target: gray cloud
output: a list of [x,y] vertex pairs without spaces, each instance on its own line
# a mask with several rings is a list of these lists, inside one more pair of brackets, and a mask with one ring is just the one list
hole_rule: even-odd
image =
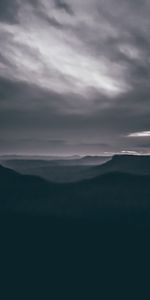
[[26,1],[20,0],[4,1],[0,2],[0,129],[1,141],[0,152],[15,150],[15,149],[35,151],[51,151],[71,153],[75,152],[84,153],[92,153],[127,151],[136,151],[149,152],[149,140],[138,140],[127,136],[135,132],[150,131],[150,89],[149,85],[150,75],[150,44],[149,37],[150,21],[149,17],[150,11],[150,4],[148,0],[134,2],[119,0],[108,0],[104,1],[92,0],[73,0],[67,1],[55,0],[30,0]]
[[71,15],[73,15],[74,14],[72,9],[70,5],[66,2],[62,0],[54,0],[55,4],[58,9],[62,9],[63,10],[67,13]]

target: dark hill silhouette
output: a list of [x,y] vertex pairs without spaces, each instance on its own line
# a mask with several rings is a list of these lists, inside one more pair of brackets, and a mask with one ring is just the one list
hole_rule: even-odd
[[100,175],[115,172],[125,173],[137,175],[150,175],[150,156],[121,155],[116,155],[111,158],[109,157],[85,157],[77,159],[63,160],[53,160],[49,161],[43,160],[19,160],[21,159],[3,161],[3,165],[16,171],[22,174],[38,176],[52,182],[77,182],[86,179],[90,179]]
[[114,155],[112,158],[112,159],[100,166],[94,168],[98,171],[99,175],[102,174],[113,172],[131,173],[131,174],[140,175],[150,175],[150,156],[124,155]]
[[117,172],[108,173],[98,177],[76,183],[62,184],[49,183],[38,177],[18,174],[11,170],[1,167],[0,168],[0,187],[1,201],[0,203],[1,211],[6,212],[18,212],[43,215],[51,215],[65,217],[96,219],[100,221],[106,221],[111,220],[116,221],[124,218],[129,222],[149,222],[150,196],[150,176],[145,176],[129,174],[125,174]]
[[10,178],[10,180],[12,179],[19,176],[19,174],[13,170],[10,169],[2,166],[0,166],[0,176],[1,186],[3,182],[7,182],[8,179],[8,183]]

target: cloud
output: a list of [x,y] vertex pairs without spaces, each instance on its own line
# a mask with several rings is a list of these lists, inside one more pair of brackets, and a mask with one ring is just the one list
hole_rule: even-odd
[[140,137],[138,138],[143,137],[150,137],[150,131],[143,131],[141,132],[130,133],[128,136],[129,137]]
[[136,151],[130,150],[122,150],[121,152],[122,154],[133,155],[139,155],[140,153]]
[[[42,1],[37,10],[27,3],[21,5],[18,15],[18,24],[13,26],[5,25],[1,26],[0,36],[2,36],[3,41],[1,49],[1,56],[10,61],[11,65],[3,65],[3,76],[17,80],[20,79],[27,82],[36,83],[41,86],[62,93],[69,93],[75,91],[88,97],[90,88],[94,88],[109,96],[115,96],[125,91],[128,87],[124,78],[124,68],[116,63],[110,61],[108,57],[102,57],[98,59],[88,51],[84,42],[77,35],[77,31],[80,30],[80,19],[82,16],[77,17],[75,16],[68,17],[63,13],[58,12],[52,2]],[[61,8],[68,7],[64,2],[57,1],[57,5]],[[70,30],[60,30],[61,25],[70,27]],[[91,24],[91,29],[97,30],[97,28],[93,28],[94,24]],[[85,18],[83,25],[86,26],[87,22]],[[5,34],[5,40],[3,37]]]
[[54,0],[55,4],[57,8],[63,10],[67,13],[71,15],[73,15],[74,14],[72,9],[70,5],[64,1],[62,0]]
[[[150,75],[150,50],[149,31],[150,21],[149,17],[150,11],[150,4],[148,0],[139,1],[108,0],[104,1],[94,0],[72,0],[68,1],[60,0],[7,0],[0,2],[0,125],[0,135],[9,141],[9,148],[11,148],[11,135],[16,141],[16,148],[23,135],[27,138],[29,147],[33,148],[34,141],[40,140],[47,146],[46,141],[50,140],[67,141],[63,145],[59,142],[60,151],[74,151],[88,151],[93,153],[101,151],[140,151],[148,151],[148,142],[137,141],[136,137],[143,137],[142,134],[148,134],[150,126],[150,89],[149,85]],[[30,141],[33,140],[32,147]]]

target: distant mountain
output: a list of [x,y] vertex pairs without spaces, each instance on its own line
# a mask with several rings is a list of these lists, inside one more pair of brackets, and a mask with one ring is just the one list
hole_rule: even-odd
[[50,181],[57,182],[75,182],[83,180],[83,179],[95,177],[98,173],[97,169],[93,168],[93,166],[102,164],[109,160],[111,157],[89,156],[77,159],[73,158],[67,159],[58,160],[60,159],[55,160],[29,159],[19,159],[21,158],[14,159],[2,160],[1,163],[4,166],[12,169],[22,174],[35,175],[43,178]]
[[0,155],[0,161],[7,160],[43,160],[47,161],[52,160],[58,160],[65,159],[63,160],[74,159],[78,159],[82,157],[79,155],[62,156],[46,155],[19,155],[15,154],[9,155],[9,154],[7,155]]
[[31,159],[14,159],[4,160],[1,162],[4,167],[10,168],[22,174],[31,175],[37,176],[49,181],[61,183],[78,182],[85,179],[90,179],[100,175],[115,172],[125,173],[137,175],[150,175],[150,156],[121,155],[116,155],[112,157],[88,156],[76,159],[73,158],[60,160],[59,159],[55,160]]
[[35,165],[37,165],[37,164],[41,166],[46,165],[58,165],[65,166],[69,165],[73,166],[80,165],[95,165],[102,164],[112,158],[108,156],[85,156],[81,157],[76,155],[75,156],[65,157],[40,157],[34,157],[30,156],[26,157],[16,156],[2,156],[0,157],[0,161],[6,164],[6,163],[10,165],[17,165],[15,164],[21,165],[26,164],[26,167],[29,163],[31,166],[31,163]]
[[80,158],[77,163],[85,165],[98,165],[106,162],[110,160],[112,158],[108,156],[83,156],[85,157]]
[[108,221],[113,220],[115,222],[126,219],[126,222],[132,223],[137,222],[150,222],[150,176],[140,176],[115,172],[110,173],[91,179],[82,181],[77,183],[63,184],[56,184],[47,182],[37,177],[17,174],[18,173],[0,166],[0,206],[1,212],[13,212],[44,215],[65,216],[80,218],[96,219],[99,221]]

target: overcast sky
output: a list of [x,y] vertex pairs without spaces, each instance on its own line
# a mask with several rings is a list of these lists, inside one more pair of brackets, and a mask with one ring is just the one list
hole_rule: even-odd
[[132,151],[142,153],[150,153],[150,5],[149,0],[34,0],[0,0],[0,153],[63,154],[102,154]]

